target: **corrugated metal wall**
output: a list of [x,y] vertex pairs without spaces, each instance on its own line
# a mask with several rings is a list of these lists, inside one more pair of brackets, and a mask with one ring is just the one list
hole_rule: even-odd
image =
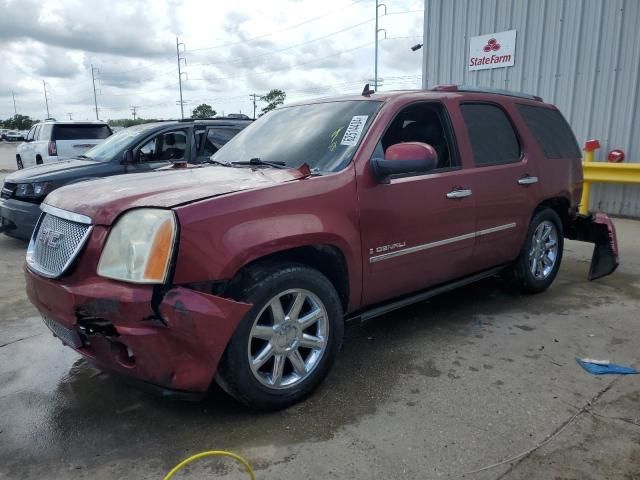
[[[627,156],[625,161],[640,162],[640,93],[640,0],[425,0],[423,76],[423,87],[444,83],[466,84],[522,91],[539,95],[546,101],[557,105],[568,119],[580,143],[589,138],[599,138],[602,148],[597,159],[602,160],[610,149],[622,148]],[[515,66],[511,67],[468,72],[467,63],[470,36],[517,29]],[[591,208],[614,214],[640,217],[640,186],[595,185],[592,189]]]

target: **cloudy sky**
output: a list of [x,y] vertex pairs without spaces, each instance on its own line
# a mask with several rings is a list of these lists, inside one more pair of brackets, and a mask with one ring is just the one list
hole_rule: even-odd
[[[251,114],[250,93],[263,94],[274,87],[284,90],[291,101],[330,94],[360,91],[366,79],[373,77],[375,0],[262,0],[154,0],[0,0],[0,119],[13,115],[12,91],[15,95],[18,113],[41,119],[46,116],[43,88],[45,80],[51,115],[58,119],[94,119],[91,64],[97,68],[97,98],[101,119],[131,117],[130,106],[138,105],[138,116],[176,119],[180,114],[176,52],[176,35],[183,42],[186,61],[183,89],[185,115],[200,103],[209,103],[220,113],[241,112]],[[421,52],[412,52],[409,47],[421,41],[423,0],[386,0],[387,16],[381,6],[380,28],[387,30],[380,33],[379,74],[384,80],[383,89],[416,88],[420,83]]]

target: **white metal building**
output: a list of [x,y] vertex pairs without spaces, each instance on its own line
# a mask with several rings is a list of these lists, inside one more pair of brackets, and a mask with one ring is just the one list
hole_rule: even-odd
[[[427,88],[436,84],[453,83],[522,91],[541,96],[544,100],[557,105],[571,124],[579,143],[591,138],[599,139],[602,147],[597,156],[597,160],[606,160],[607,152],[615,148],[624,149],[627,162],[640,162],[640,0],[425,0],[422,87]],[[470,72],[470,46],[473,36],[516,30],[515,50],[513,54],[513,66],[498,66]],[[591,196],[591,208],[614,214],[640,217],[640,186],[594,185]]]

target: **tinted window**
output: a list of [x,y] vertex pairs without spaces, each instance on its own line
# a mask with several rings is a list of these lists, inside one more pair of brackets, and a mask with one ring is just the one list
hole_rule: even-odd
[[527,105],[517,105],[518,111],[542,148],[547,158],[577,158],[581,157],[581,152],[574,135],[565,119],[559,111],[552,109]]
[[254,158],[259,158],[264,161],[284,162],[287,167],[297,168],[306,163],[312,171],[339,171],[348,165],[382,102],[372,100],[360,101],[337,101],[293,106],[277,109],[261,117],[238,134],[214,155],[214,160],[223,163],[238,161],[249,161]]
[[70,125],[59,124],[55,126],[55,140],[67,140],[90,139],[105,139],[111,135],[111,131],[107,125],[93,125],[89,124],[85,125],[69,124]]
[[480,165],[495,164],[517,162],[520,157],[520,147],[516,134],[510,121],[505,112],[500,108],[494,105],[484,104],[462,104],[461,110],[468,132],[472,147],[475,164]]
[[202,153],[199,155],[209,157],[215,153],[225,144],[230,140],[240,131],[239,129],[223,128],[214,128],[208,130],[204,143]]
[[115,158],[118,162],[122,159],[121,155],[126,149],[131,148],[143,137],[147,135],[148,131],[157,128],[157,124],[149,123],[151,124],[143,124],[123,129],[112,135],[110,137],[84,153],[84,156],[92,160],[103,162],[111,161]]
[[161,134],[153,138],[139,148],[141,162],[166,161],[171,161],[182,160],[185,158],[187,133],[182,131],[172,131]]
[[51,139],[51,134],[53,126],[52,124],[43,124],[40,129],[39,135],[38,138],[39,140],[48,141]]

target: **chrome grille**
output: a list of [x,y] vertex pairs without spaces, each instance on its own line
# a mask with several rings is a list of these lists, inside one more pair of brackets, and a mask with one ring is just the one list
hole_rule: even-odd
[[34,270],[47,277],[58,277],[69,267],[87,239],[91,230],[91,225],[70,220],[48,213],[44,212],[41,217],[31,240],[27,256],[28,265]]
[[83,344],[82,339],[78,332],[67,328],[59,323],[43,315],[43,320],[45,324],[62,342],[75,348],[80,348]]

